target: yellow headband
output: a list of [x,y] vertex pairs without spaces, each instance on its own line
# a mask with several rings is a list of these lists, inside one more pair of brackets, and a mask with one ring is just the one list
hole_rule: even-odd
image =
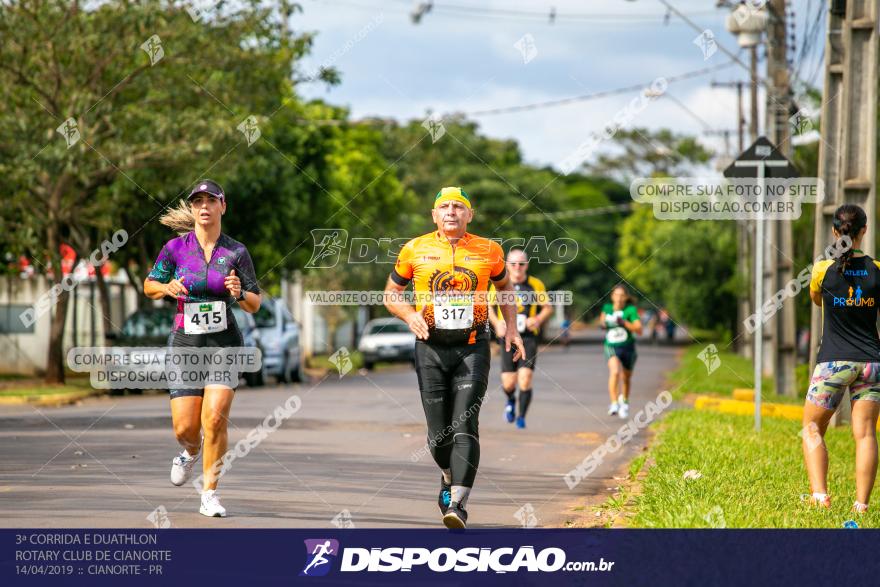
[[436,195],[435,199],[434,208],[436,208],[441,204],[448,201],[457,201],[463,203],[468,209],[472,209],[472,206],[469,197],[465,191],[458,187],[445,187]]

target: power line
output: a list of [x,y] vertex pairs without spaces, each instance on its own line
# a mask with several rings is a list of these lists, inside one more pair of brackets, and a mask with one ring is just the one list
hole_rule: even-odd
[[669,99],[700,124],[704,129],[704,131],[714,132],[716,130],[711,125],[698,115],[691,109],[667,91],[662,96]]
[[[505,9],[498,9],[457,5],[438,4],[423,2],[410,11],[403,9],[390,11],[396,14],[407,15],[417,24],[430,13],[433,16],[460,19],[464,17],[475,17],[499,20],[529,21],[533,22],[542,21],[548,24],[577,24],[582,25],[586,23],[605,24],[656,24],[660,21],[668,25],[668,14],[656,13],[651,15],[615,13],[560,13],[552,7],[545,12]],[[331,3],[373,11],[388,11],[388,5],[363,4],[352,0],[314,0],[323,3]],[[705,11],[694,13],[694,15],[708,15],[716,13]],[[399,0],[408,4],[413,5],[412,0]]]
[[814,69],[810,76],[806,79],[808,87],[814,87],[818,75],[824,68],[825,55],[826,47],[824,42],[821,47],[821,51],[818,58]]
[[[701,34],[705,31],[700,26],[695,23],[686,15],[676,8],[667,0],[657,0],[670,11],[687,23],[691,28]],[[739,59],[739,53],[735,54],[724,46],[716,41],[715,45],[717,49],[724,53],[747,71],[751,72],[751,67]],[[770,85],[766,79],[761,78],[756,74],[755,81],[765,86],[765,88],[770,89]]]
[[[635,22],[646,23],[668,22],[668,13],[639,14],[635,13],[563,12],[552,6],[543,11],[488,7],[457,4],[438,3],[428,0],[416,3],[412,0],[397,0],[398,3],[416,6],[409,13],[417,24],[428,14],[448,17],[475,16],[488,18],[542,21],[549,24],[583,22],[596,22],[602,24],[617,22],[631,24]],[[345,4],[375,10],[378,6],[361,4],[348,0],[332,0],[338,4]],[[695,16],[707,16],[716,14],[716,11],[698,11],[691,14]],[[382,3],[383,10],[387,7],[387,3]],[[408,11],[394,11],[400,14]]]
[[[801,76],[802,70],[815,46],[823,29],[823,21],[822,17],[825,12],[826,6],[826,0],[821,0],[818,3],[815,17],[811,18],[811,1],[805,13],[804,40],[801,46],[795,61],[793,77],[803,82],[807,81]],[[824,44],[822,48],[824,51]]]
[[[479,111],[461,112],[465,116],[482,116],[516,112],[563,105],[643,90],[649,86],[651,82],[634,85],[566,98],[522,105],[504,107]],[[734,65],[735,61],[730,61],[723,64],[699,69],[677,75],[664,78],[668,84],[674,83],[708,74]],[[296,120],[303,124],[334,125],[357,124],[381,124],[386,121],[379,119],[348,120],[344,119],[303,119]],[[682,103],[670,95],[671,99],[695,118],[705,127],[711,129],[711,125],[700,118]]]
[[[629,21],[633,19],[652,20],[662,20],[666,14],[658,13],[648,15],[644,14],[608,13],[566,13],[551,7],[544,11],[506,9],[450,4],[431,3],[434,11],[456,12],[466,14],[505,17],[525,17],[547,21],[552,16],[554,21],[562,19],[579,20],[622,20]],[[695,14],[705,15],[715,14],[715,11],[703,11]],[[398,1],[411,3],[410,0],[400,0]]]
[[[509,113],[563,105],[643,90],[652,82],[648,82],[615,89],[607,90],[566,98],[514,106],[503,107],[477,111],[463,112],[467,116],[484,116]],[[723,64],[699,69],[674,76],[664,78],[668,84],[705,75],[732,66],[736,61],[730,61]]]

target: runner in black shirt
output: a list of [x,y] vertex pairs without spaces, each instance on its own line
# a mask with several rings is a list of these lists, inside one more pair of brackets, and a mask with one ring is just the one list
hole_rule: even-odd
[[865,212],[857,205],[845,204],[834,213],[833,234],[836,239],[850,237],[852,244],[838,259],[818,261],[813,268],[810,289],[811,301],[822,308],[823,326],[821,342],[804,409],[803,450],[812,493],[810,502],[830,509],[830,498],[827,493],[828,452],[824,442],[824,434],[831,417],[849,388],[852,410],[852,426],[856,447],[856,499],[852,511],[859,513],[866,511],[877,469],[877,452],[876,429],[880,405],[880,341],[876,326],[880,293],[880,264],[862,252],[859,247],[866,230],[867,218]]

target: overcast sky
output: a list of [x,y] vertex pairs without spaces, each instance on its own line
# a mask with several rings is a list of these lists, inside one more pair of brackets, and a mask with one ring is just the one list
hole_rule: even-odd
[[[629,86],[648,86],[653,80],[724,64],[731,60],[721,49],[708,56],[694,41],[700,33],[674,14],[665,21],[665,7],[657,0],[524,1],[520,0],[436,0],[434,9],[415,26],[408,15],[418,2],[406,0],[302,0],[304,12],[293,17],[294,29],[318,31],[313,53],[305,63],[310,69],[326,63],[340,70],[343,82],[336,87],[314,86],[299,89],[307,97],[318,97],[350,107],[354,118],[375,115],[400,119],[425,118],[426,113],[472,112],[566,98]],[[517,139],[528,162],[557,166],[593,133],[598,132],[640,93],[636,91],[566,105],[504,114],[471,116],[488,136]],[[737,64],[704,76],[668,85],[667,96],[650,101],[629,126],[662,127],[698,135],[705,129],[736,129],[736,90],[710,87],[712,81],[747,80],[747,71]],[[716,0],[670,0],[702,30],[709,29],[718,45],[738,53],[737,40],[723,26],[727,9],[715,9]],[[800,67],[801,76],[822,85],[821,50],[824,40],[824,12],[816,43]],[[795,44],[799,49],[804,41],[806,23],[816,21],[820,0],[800,0],[797,4]],[[556,6],[555,25],[545,17],[483,13],[480,9],[548,12]],[[524,54],[516,45],[525,35],[531,35],[533,50]],[[722,139],[703,136],[705,143],[721,151],[725,147]],[[747,63],[745,51],[739,57]]]

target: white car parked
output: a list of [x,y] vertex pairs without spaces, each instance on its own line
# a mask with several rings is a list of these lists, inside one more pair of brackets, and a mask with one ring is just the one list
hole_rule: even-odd
[[357,349],[362,353],[365,369],[372,369],[375,363],[380,361],[395,362],[414,362],[414,357],[416,337],[402,320],[395,318],[382,318],[369,321],[366,325]]

